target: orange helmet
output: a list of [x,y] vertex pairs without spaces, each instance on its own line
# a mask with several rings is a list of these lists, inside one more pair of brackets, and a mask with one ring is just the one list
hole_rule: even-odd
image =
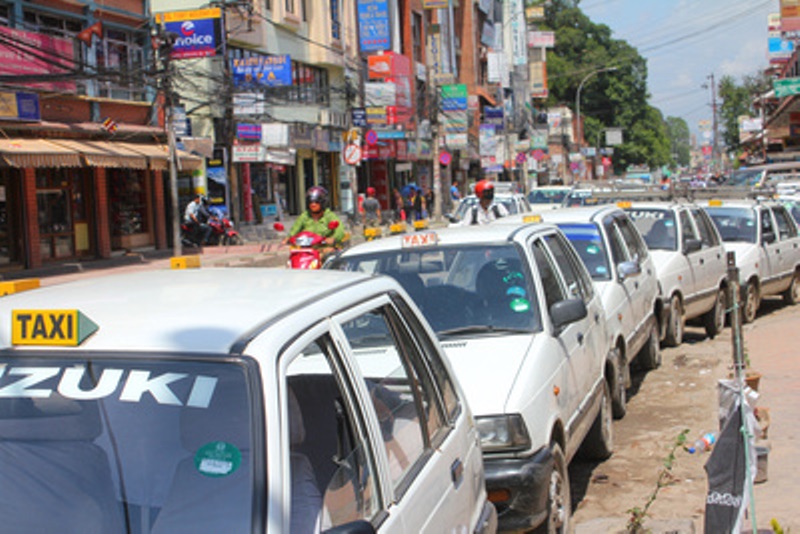
[[493,199],[494,195],[494,185],[491,181],[484,179],[476,183],[475,190],[475,195],[479,198]]

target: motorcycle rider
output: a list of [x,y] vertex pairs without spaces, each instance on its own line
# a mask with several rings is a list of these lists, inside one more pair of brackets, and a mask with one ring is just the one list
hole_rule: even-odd
[[196,242],[200,245],[208,244],[212,229],[207,223],[208,217],[208,211],[204,204],[204,196],[198,192],[190,203],[187,206],[184,213],[184,222],[188,228],[188,232],[192,240]]
[[[321,255],[326,255],[341,247],[345,236],[343,225],[337,215],[327,207],[328,193],[322,186],[312,186],[307,190],[306,197],[307,209],[298,216],[287,237],[283,240],[283,244],[288,244],[290,239],[302,231],[306,231],[316,233],[324,238],[325,248],[320,249]],[[331,224],[336,221],[335,229],[331,229]]]
[[478,199],[478,203],[472,206],[470,210],[459,224],[465,226],[487,224],[502,217],[509,215],[508,211],[503,204],[494,202],[494,184],[489,180],[484,179],[478,182],[475,186],[475,193]]

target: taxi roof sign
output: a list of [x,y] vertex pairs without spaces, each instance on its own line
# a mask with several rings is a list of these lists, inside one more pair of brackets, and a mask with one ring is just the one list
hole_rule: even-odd
[[538,214],[534,214],[536,215],[527,215],[523,216],[523,222],[527,224],[532,223],[541,223],[542,221],[542,216]]
[[717,199],[710,199],[708,202],[709,207],[718,207],[723,205],[723,203],[721,200]]
[[12,310],[12,345],[78,346],[100,327],[79,311],[63,310]]
[[402,248],[416,248],[436,245],[438,242],[438,236],[436,232],[416,232],[418,233],[409,234],[402,236]]
[[622,209],[629,209],[633,206],[632,205],[631,201],[618,201],[616,206]]

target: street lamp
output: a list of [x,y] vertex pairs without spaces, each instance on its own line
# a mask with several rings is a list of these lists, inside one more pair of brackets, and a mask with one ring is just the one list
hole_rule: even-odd
[[578,88],[576,98],[576,116],[577,120],[576,127],[576,143],[580,146],[581,132],[581,124],[580,101],[581,90],[587,80],[593,76],[603,72],[615,71],[619,68],[615,66],[616,67],[608,67],[599,69],[589,73],[581,81]]

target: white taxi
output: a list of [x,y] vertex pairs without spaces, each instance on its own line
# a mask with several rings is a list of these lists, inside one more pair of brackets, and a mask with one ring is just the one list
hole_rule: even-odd
[[677,202],[619,202],[618,206],[626,211],[643,237],[652,255],[658,277],[659,290],[664,306],[662,325],[662,333],[665,345],[674,347],[682,342],[685,322],[699,318],[709,338],[713,338],[724,328],[727,305],[727,266],[725,250],[717,229],[707,214],[696,203]]
[[429,327],[397,283],[389,278],[330,272],[251,268],[166,271],[104,277],[15,294],[0,299],[0,508],[5,532],[247,533],[313,533],[336,527],[338,532],[493,532],[497,514],[487,500],[477,430],[466,403]]
[[723,240],[726,251],[735,253],[741,287],[742,319],[746,323],[754,321],[763,296],[781,295],[787,304],[796,304],[800,299],[800,240],[797,223],[784,205],[778,202],[753,200],[727,200],[711,199],[704,208],[716,225]]
[[[602,205],[593,207],[568,208],[543,212],[533,217],[506,217],[493,224],[516,225],[531,219],[554,223],[564,232],[584,262],[601,297],[607,321],[610,345],[618,351],[622,360],[620,383],[630,385],[629,366],[635,360],[643,369],[655,369],[661,364],[659,319],[662,311],[654,262],[642,237],[625,212],[615,205]],[[616,418],[623,417],[626,412],[626,387],[614,389],[614,410]]]
[[472,408],[480,431],[489,496],[497,507],[500,531],[528,530],[541,526],[550,532],[569,532],[571,511],[568,464],[580,447],[589,456],[605,460],[613,450],[612,393],[618,387],[619,355],[609,348],[602,304],[585,267],[565,236],[554,225],[528,225],[517,229],[493,224],[476,227],[462,227],[395,237],[354,246],[327,264],[326,268],[392,275],[402,284],[436,331]]

